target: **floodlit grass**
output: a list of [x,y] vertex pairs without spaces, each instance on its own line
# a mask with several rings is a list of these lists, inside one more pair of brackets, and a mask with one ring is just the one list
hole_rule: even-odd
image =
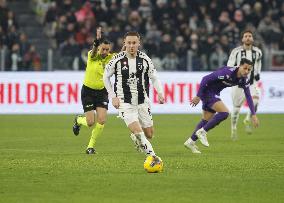
[[231,141],[230,136],[229,119],[209,133],[208,137],[210,144],[209,148],[203,147],[199,144],[202,154],[193,154],[183,147],[183,143],[194,128],[200,116],[194,115],[154,115],[155,138],[151,141],[156,152],[164,161],[164,172],[156,174],[147,174],[143,169],[143,163],[145,156],[136,152],[129,137],[129,133],[123,122],[114,116],[109,116],[103,135],[98,140],[96,149],[98,153],[94,155],[86,155],[85,150],[91,132],[88,128],[82,129],[78,137],[74,136],[72,132],[73,115],[0,115],[0,202],[35,202],[95,202],[99,203],[110,202],[164,202],[187,202],[284,202],[284,158],[283,113],[274,115],[259,115],[261,126],[254,131],[253,135],[246,135],[240,121],[239,128],[239,140],[235,142]]

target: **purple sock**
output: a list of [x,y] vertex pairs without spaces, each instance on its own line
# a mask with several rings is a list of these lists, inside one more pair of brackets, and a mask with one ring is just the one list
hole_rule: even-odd
[[196,131],[204,126],[208,121],[207,121],[203,119],[197,124],[197,125],[191,137],[192,140],[195,141],[198,139],[198,138],[195,133],[196,133]]
[[208,131],[216,126],[228,117],[229,113],[227,112],[220,112],[216,114],[213,118],[209,120],[207,124],[203,127],[204,129],[204,130],[208,132]]

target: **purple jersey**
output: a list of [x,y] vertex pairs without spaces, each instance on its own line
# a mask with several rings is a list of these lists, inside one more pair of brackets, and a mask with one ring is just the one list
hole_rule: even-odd
[[237,78],[237,75],[238,67],[229,67],[225,66],[208,75],[204,76],[200,84],[200,87],[198,91],[197,96],[201,98],[202,101],[207,100],[205,99],[209,96],[217,95],[219,96],[221,91],[225,88],[234,86],[238,85],[239,87],[244,89],[244,92],[250,109],[253,116],[255,112],[252,99],[249,88],[250,82],[249,84],[249,79],[246,77]]

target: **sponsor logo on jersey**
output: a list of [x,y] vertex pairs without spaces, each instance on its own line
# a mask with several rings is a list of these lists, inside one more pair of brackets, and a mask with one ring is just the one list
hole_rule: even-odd
[[129,68],[127,66],[123,66],[122,69],[123,70],[127,70]]
[[222,81],[222,83],[225,83],[223,84],[230,86],[231,86],[235,85],[226,81]]

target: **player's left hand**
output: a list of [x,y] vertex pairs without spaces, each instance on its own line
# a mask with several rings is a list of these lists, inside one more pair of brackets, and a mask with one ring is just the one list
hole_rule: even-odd
[[256,115],[252,115],[251,119],[252,117],[252,123],[255,128],[257,128],[259,125],[259,121]]
[[102,37],[102,27],[98,27],[96,31],[96,39],[101,39]]
[[159,104],[164,104],[165,102],[164,96],[162,95],[158,95]]
[[197,105],[200,101],[200,98],[197,96],[196,96],[190,101],[190,105],[193,107]]
[[118,109],[120,105],[120,102],[118,97],[114,97],[113,99],[112,97],[112,103],[115,108]]

